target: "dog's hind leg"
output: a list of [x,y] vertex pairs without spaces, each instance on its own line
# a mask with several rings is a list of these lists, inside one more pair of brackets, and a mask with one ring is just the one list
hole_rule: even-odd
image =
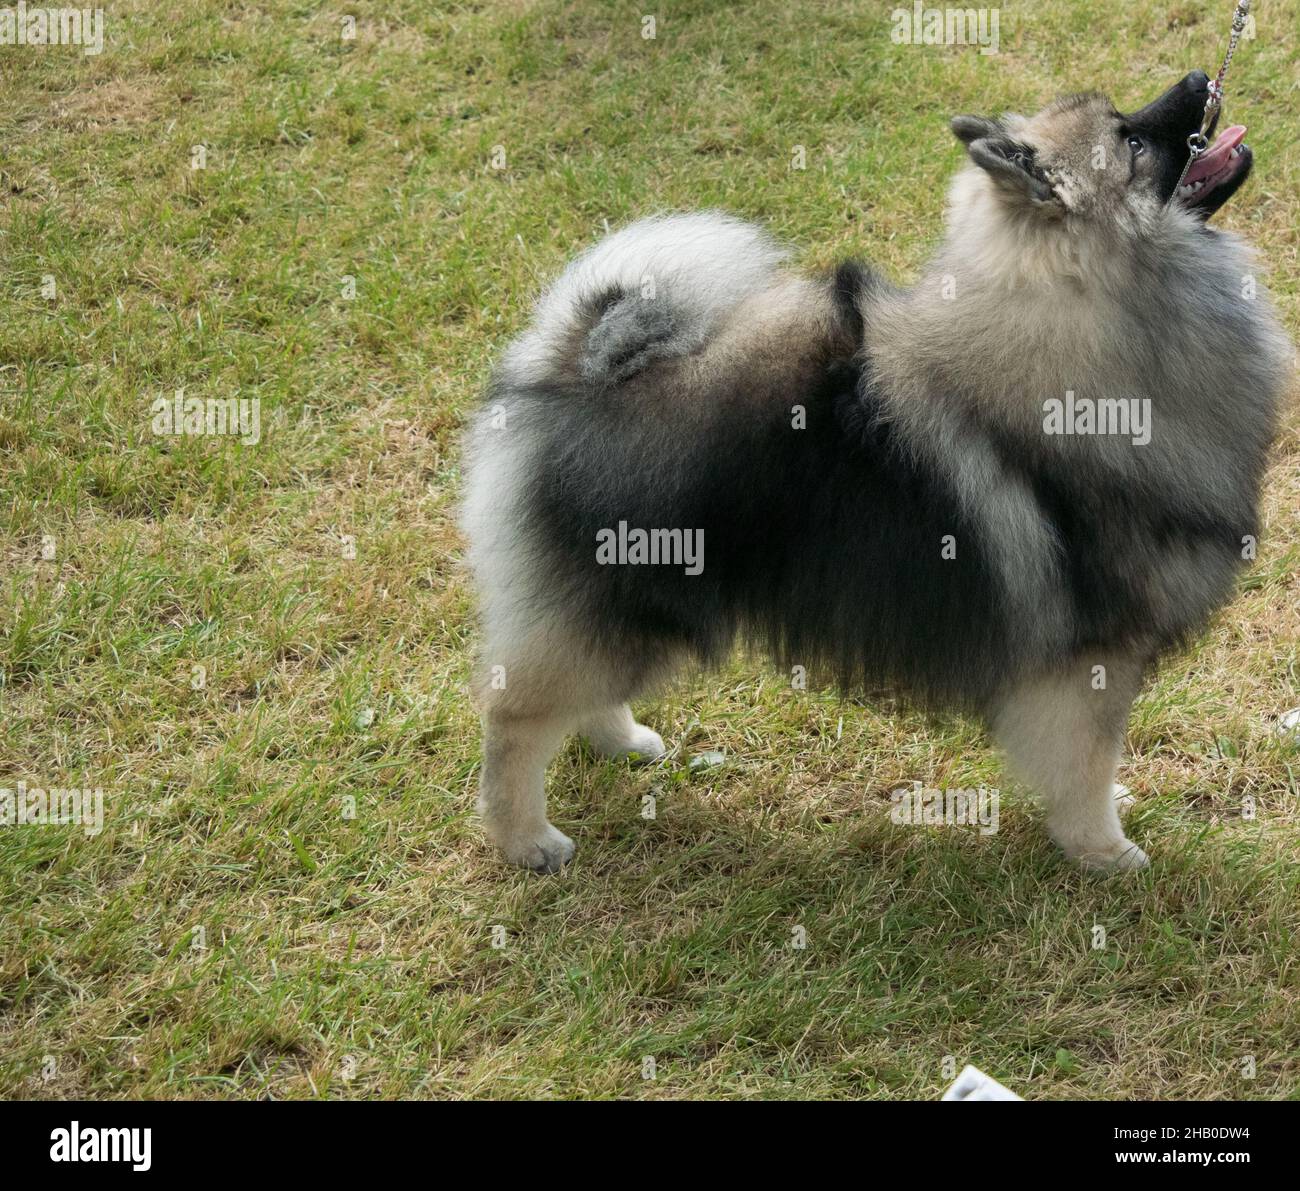
[[1138,869],[1148,864],[1145,853],[1125,837],[1120,820],[1121,806],[1115,781],[1128,712],[1141,681],[1142,667],[1132,659],[1111,657],[1077,661],[1057,672],[1022,683],[1004,698],[992,719],[993,733],[1007,754],[1013,774],[1040,793],[1045,803],[1048,832],[1070,859],[1090,869]]
[[620,758],[635,754],[644,760],[653,760],[667,752],[663,739],[649,727],[636,722],[627,704],[618,704],[585,719],[579,729],[597,753],[607,757]]
[[607,701],[588,690],[600,674],[574,633],[557,624],[535,624],[524,632],[506,622],[488,634],[476,684],[484,731],[478,810],[488,836],[513,865],[553,873],[573,857],[574,842],[549,823],[546,810],[545,771],[551,758],[588,712]]
[[573,857],[575,844],[547,820],[545,785],[546,766],[569,734],[581,731],[590,737],[597,750],[610,754],[638,753],[650,759],[665,751],[659,735],[635,723],[625,701],[650,677],[650,666],[607,654],[574,626],[553,618],[522,631],[500,616],[483,649],[476,687],[483,718],[484,740],[478,809],[488,837],[514,865],[554,873]]
[[545,776],[546,766],[573,726],[572,720],[555,714],[523,715],[490,710],[484,714],[484,745],[478,809],[488,836],[512,864],[543,872],[555,872],[571,859],[576,848],[572,840],[550,824],[546,814]]

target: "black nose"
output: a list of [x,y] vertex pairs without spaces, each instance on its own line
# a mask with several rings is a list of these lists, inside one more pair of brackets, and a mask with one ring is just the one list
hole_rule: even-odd
[[1184,146],[1187,135],[1200,127],[1208,91],[1209,79],[1205,72],[1197,70],[1188,74],[1165,93],[1142,109],[1127,117],[1127,122],[1134,130],[1158,141],[1166,142],[1172,149]]

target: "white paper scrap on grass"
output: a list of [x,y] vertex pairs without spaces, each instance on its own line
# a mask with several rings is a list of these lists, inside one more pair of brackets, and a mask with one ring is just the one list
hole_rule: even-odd
[[942,1096],[941,1101],[1022,1101],[1022,1098],[972,1065],[967,1065],[959,1074],[955,1081]]

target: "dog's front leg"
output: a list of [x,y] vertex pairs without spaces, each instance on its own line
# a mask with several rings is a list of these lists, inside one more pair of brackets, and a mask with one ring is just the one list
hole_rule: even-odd
[[1043,796],[1049,833],[1070,859],[1091,869],[1114,870],[1141,868],[1149,862],[1145,852],[1126,838],[1119,817],[1131,801],[1115,781],[1127,715],[1141,680],[1142,665],[1130,657],[1109,657],[1079,660],[1059,671],[1021,683],[1002,700],[993,717],[993,733],[1006,752],[1013,773]]

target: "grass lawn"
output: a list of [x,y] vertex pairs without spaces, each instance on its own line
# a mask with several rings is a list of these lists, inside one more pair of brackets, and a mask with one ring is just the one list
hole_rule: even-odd
[[[522,324],[536,288],[604,230],[655,210],[716,205],[768,224],[810,268],[858,254],[906,281],[938,241],[945,184],[961,159],[947,116],[1036,108],[1057,92],[1102,87],[1125,109],[1142,105],[1194,66],[1214,70],[1226,44],[1230,0],[1019,0],[1001,7],[1001,52],[893,45],[888,3],[664,0],[650,41],[637,5],[555,1],[113,2],[100,56],[72,47],[0,47],[0,785],[102,787],[105,827],[0,826],[0,1094],[9,1097],[934,1097],[970,1061],[1029,1098],[1300,1098],[1300,741],[1278,735],[1277,716],[1300,704],[1300,419],[1291,403],[1266,495],[1266,535],[1241,593],[1189,655],[1168,666],[1134,709],[1123,776],[1139,798],[1130,834],[1154,857],[1150,871],[1104,882],[1074,872],[1045,840],[1037,807],[1007,780],[979,730],[806,692],[741,656],[636,708],[677,750],[666,764],[634,770],[569,745],[551,769],[551,818],[580,848],[559,878],[508,870],[486,847],[472,812],[480,746],[466,685],[475,627],[452,511],[460,491],[458,438],[494,355]],[[1258,244],[1288,328],[1300,331],[1300,0],[1258,0],[1258,38],[1243,42],[1228,83],[1227,117],[1250,125],[1256,174],[1217,220]],[[891,825],[888,792],[911,782],[1003,790],[997,835]],[[151,402],[184,395],[260,401],[258,442],[153,434]],[[692,769],[688,758],[711,750],[726,762]]]

